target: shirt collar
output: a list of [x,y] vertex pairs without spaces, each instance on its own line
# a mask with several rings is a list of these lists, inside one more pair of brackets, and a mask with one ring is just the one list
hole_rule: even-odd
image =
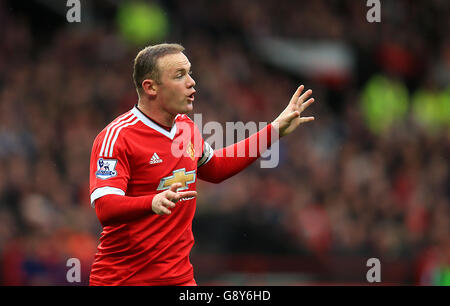
[[[163,128],[158,124],[152,120],[147,116],[140,110],[136,107],[138,106],[136,104],[131,111],[136,117],[146,125],[151,128],[157,131],[167,137],[173,140],[177,130],[176,123],[176,121],[169,132]],[[176,118],[179,116],[177,114]]]

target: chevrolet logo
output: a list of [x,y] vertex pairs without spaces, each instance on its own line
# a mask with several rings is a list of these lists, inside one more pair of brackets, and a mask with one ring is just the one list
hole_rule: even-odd
[[189,188],[188,184],[194,183],[196,178],[196,175],[195,170],[190,171],[186,172],[184,167],[181,169],[175,170],[173,171],[173,175],[163,178],[161,180],[157,189],[158,190],[165,190],[169,189],[172,184],[177,183],[181,183],[182,187],[178,188],[177,191],[185,190]]

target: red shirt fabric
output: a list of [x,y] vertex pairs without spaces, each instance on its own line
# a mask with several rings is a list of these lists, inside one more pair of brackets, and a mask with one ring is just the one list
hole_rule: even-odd
[[[205,163],[211,158],[212,150],[206,150],[207,156],[203,152],[204,142],[198,129],[190,118],[185,115],[178,115],[171,130],[167,131],[147,117],[136,106],[132,110],[118,117],[103,130],[96,138],[93,145],[90,164],[90,183],[91,205],[95,207],[95,201],[106,195],[122,195],[133,197],[155,195],[167,189],[173,182],[182,182],[183,186],[178,191],[196,190],[197,166],[199,161]],[[192,228],[192,221],[196,206],[196,198],[179,201],[170,215],[157,215],[150,212],[127,222],[104,225],[90,275],[90,285],[175,285],[193,279],[193,268],[189,260],[189,253],[194,243]]]
[[[133,109],[117,118],[101,131],[94,141],[90,163],[90,186],[91,202],[103,227],[98,248],[91,271],[90,285],[182,285],[193,281],[193,267],[189,260],[189,254],[194,243],[192,223],[196,207],[196,198],[184,199],[177,202],[170,215],[155,215],[151,209],[151,201],[153,196],[167,189],[175,182],[180,182],[184,185],[177,191],[196,190],[196,180],[199,178],[216,184],[236,174],[254,162],[277,138],[277,132],[269,125],[250,137],[216,152],[203,139],[200,132],[192,120],[185,115],[178,115],[173,126],[169,131],[163,128],[142,113],[138,108]],[[256,154],[252,154],[250,148],[257,148]],[[238,152],[245,152],[244,156],[239,156]],[[233,153],[227,156],[227,152]]]

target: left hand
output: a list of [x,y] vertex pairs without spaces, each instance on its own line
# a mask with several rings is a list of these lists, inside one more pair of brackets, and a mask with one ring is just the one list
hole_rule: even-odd
[[311,89],[308,90],[302,94],[301,94],[304,88],[304,85],[300,85],[292,97],[288,105],[284,111],[272,122],[272,126],[277,129],[278,129],[280,138],[289,134],[295,130],[300,124],[311,121],[315,119],[314,117],[300,117],[301,113],[310,105],[314,102],[314,98],[308,99],[312,93]]

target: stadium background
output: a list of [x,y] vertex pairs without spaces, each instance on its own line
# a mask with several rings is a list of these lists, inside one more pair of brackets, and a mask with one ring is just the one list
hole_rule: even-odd
[[81,259],[83,286],[87,282],[101,227],[89,204],[88,183],[89,154],[94,137],[110,120],[137,102],[132,80],[132,61],[138,50],[149,44],[166,41],[183,43],[192,64],[197,92],[194,112],[203,114],[203,122],[270,122],[285,106],[298,83],[313,89],[317,103],[305,112],[316,117],[314,122],[300,127],[295,133],[282,140],[280,165],[274,169],[261,169],[258,162],[243,172],[219,185],[200,182],[197,212],[193,224],[196,241],[191,257],[199,285],[257,285],[366,284],[367,259],[380,258],[382,284],[448,285],[450,270],[449,208],[450,204],[449,164],[450,148],[450,3],[445,0],[421,1],[381,1],[381,23],[368,23],[366,1],[345,0],[283,1],[226,1],[176,0],[139,3],[109,0],[81,1],[81,23],[68,23],[66,1],[5,1],[0,5],[0,285],[66,285],[67,259],[74,257]]

